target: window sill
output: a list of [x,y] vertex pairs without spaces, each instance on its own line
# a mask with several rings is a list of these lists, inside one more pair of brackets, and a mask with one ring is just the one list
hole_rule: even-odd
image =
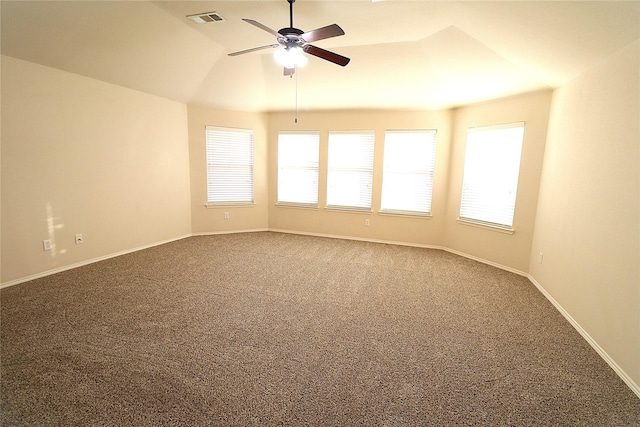
[[408,217],[423,219],[431,219],[434,217],[429,213],[424,213],[412,211],[395,211],[388,210],[384,211],[379,211],[378,214],[384,216]]
[[502,226],[495,224],[480,221],[476,221],[468,219],[462,218],[458,218],[457,222],[461,224],[476,227],[511,235],[515,233],[515,231],[512,227]]
[[325,206],[325,211],[343,212],[360,213],[368,213],[368,214],[372,213],[372,212],[371,208],[361,208],[357,207],[341,206]]
[[319,206],[316,204],[293,203],[279,202],[274,206],[278,207],[289,208],[298,208],[307,209],[318,210]]
[[205,206],[208,209],[224,208],[235,207],[254,207],[256,203],[252,202],[221,202],[219,203],[206,203]]

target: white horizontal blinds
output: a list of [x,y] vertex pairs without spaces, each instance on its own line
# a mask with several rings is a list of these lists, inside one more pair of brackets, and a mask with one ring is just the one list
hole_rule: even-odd
[[373,177],[374,132],[329,132],[328,145],[327,207],[334,208],[356,210],[371,210],[372,183]]
[[218,128],[207,126],[206,131],[207,192],[207,198],[208,204],[248,204],[253,203],[253,168],[254,164],[253,143],[253,134],[252,130]]
[[277,200],[279,204],[287,204],[309,206],[317,206],[318,202],[319,139],[319,132],[299,133],[287,133],[281,132],[278,136],[278,175]]
[[412,130],[410,131],[389,131],[385,132],[381,208],[381,212],[417,214],[424,215],[430,214],[433,189],[433,181],[435,164],[436,130]]
[[473,221],[504,228],[512,228],[513,222],[524,130],[524,122],[502,125],[468,129],[460,215],[460,219]]

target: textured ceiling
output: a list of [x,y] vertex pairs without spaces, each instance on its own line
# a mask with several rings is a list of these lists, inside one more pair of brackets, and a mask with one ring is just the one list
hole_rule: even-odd
[[[2,54],[109,82],[186,103],[197,103],[225,109],[248,111],[268,111],[293,109],[297,89],[299,107],[306,110],[378,108],[389,109],[443,109],[564,84],[613,52],[640,37],[640,2],[606,1],[494,2],[418,1],[334,1],[298,0],[294,5],[294,26],[305,31],[336,23],[344,29],[346,35],[312,43],[351,58],[351,63],[344,68],[314,57],[292,78],[282,76],[282,68],[274,62],[272,49],[229,58],[228,52],[274,43],[274,36],[240,20],[248,17],[276,30],[289,25],[289,5],[285,0],[235,1],[43,1],[0,1]],[[214,23],[197,25],[185,16],[215,10],[227,20]]]

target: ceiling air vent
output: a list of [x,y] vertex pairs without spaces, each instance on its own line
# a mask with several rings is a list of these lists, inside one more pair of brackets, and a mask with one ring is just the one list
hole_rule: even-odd
[[214,22],[223,21],[225,20],[221,15],[216,12],[209,12],[193,15],[186,16],[191,20],[199,24],[209,23]]

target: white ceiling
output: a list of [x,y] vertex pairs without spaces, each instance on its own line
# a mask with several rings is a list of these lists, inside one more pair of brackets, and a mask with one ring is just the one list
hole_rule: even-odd
[[[272,49],[231,57],[226,53],[276,42],[272,35],[240,20],[249,17],[275,30],[289,26],[289,5],[286,0],[232,1],[93,1],[0,1],[2,54],[109,82],[186,103],[197,103],[225,109],[248,111],[291,110],[294,106],[297,86],[299,108],[306,110],[335,109],[443,109],[564,84],[613,52],[640,37],[640,1],[548,1],[461,2],[445,1],[297,0],[294,6],[294,26],[305,31],[336,23],[342,27],[346,35],[312,43],[352,59],[345,68],[315,57],[292,78],[282,76],[282,68],[274,62]],[[189,14],[217,11],[226,21],[199,25],[185,18]]]

